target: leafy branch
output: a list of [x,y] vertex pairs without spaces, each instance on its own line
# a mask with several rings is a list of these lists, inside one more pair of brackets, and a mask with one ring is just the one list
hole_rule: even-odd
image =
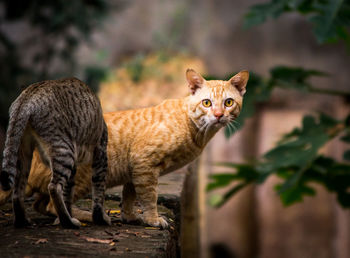
[[[256,110],[259,106],[268,102],[274,89],[279,88],[293,90],[299,90],[305,92],[340,96],[350,100],[350,92],[341,91],[330,89],[323,89],[312,86],[309,81],[312,77],[319,76],[328,76],[328,74],[324,72],[312,69],[306,69],[299,67],[281,66],[273,67],[270,71],[270,78],[265,79],[254,73],[251,74],[247,87],[249,89],[244,97],[244,107],[240,115],[233,125],[236,130],[233,130],[229,127],[225,128],[225,134],[227,138],[231,137],[235,132],[243,126],[246,119],[253,116],[256,112]],[[216,78],[213,76],[206,76],[207,79],[211,79]],[[233,75],[231,74],[225,77],[227,79],[231,78]]]
[[[8,109],[11,103],[21,90],[21,86],[30,84],[36,81],[47,79],[51,79],[63,76],[72,76],[76,67],[76,63],[74,54],[80,43],[89,39],[93,29],[97,27],[112,8],[119,9],[123,7],[126,3],[122,0],[111,3],[105,0],[78,0],[68,4],[63,0],[52,1],[38,0],[17,1],[15,0],[4,0],[2,3],[2,11],[0,14],[0,21],[3,25],[0,29],[0,62],[1,69],[0,74],[0,126],[6,126],[8,117]],[[15,41],[6,29],[10,24],[21,22],[27,24],[31,32],[23,34],[23,42]]]
[[[346,143],[350,143],[350,116],[341,121],[336,120],[331,117],[321,113],[316,116],[312,116],[308,115],[304,117],[301,128],[296,128],[282,137],[277,146],[263,155],[262,160],[255,164],[242,164],[224,163],[218,164],[232,170],[228,173],[211,175],[212,182],[207,187],[208,191],[230,185],[233,181],[237,183],[223,195],[213,195],[211,199],[211,204],[218,207],[224,204],[231,196],[251,183],[261,184],[270,176],[274,174],[283,179],[283,183],[276,185],[276,189],[285,205],[289,205],[302,200],[304,195],[314,195],[315,191],[310,185],[311,181],[324,185],[328,190],[336,193],[339,203],[345,207],[350,207],[350,192],[348,192],[350,185],[350,165],[345,163],[340,163],[331,158],[320,155],[320,149],[330,140],[342,135],[341,140]],[[344,161],[350,161],[350,149],[344,153]]]
[[[260,184],[266,181],[269,176],[276,175],[282,179],[282,183],[276,185],[275,188],[286,206],[302,200],[304,195],[315,195],[316,192],[311,183],[323,184],[330,191],[336,193],[339,203],[345,207],[350,208],[350,149],[344,152],[342,163],[320,154],[320,149],[331,140],[338,137],[345,143],[350,144],[350,114],[342,120],[337,120],[320,112],[317,116],[304,115],[301,128],[296,128],[284,136],[273,149],[269,150],[258,162],[243,164],[228,163],[218,164],[230,170],[226,173],[211,175],[211,181],[207,187],[208,191],[234,184],[224,195],[212,195],[210,201],[212,205],[219,207],[235,194],[246,186],[253,183]],[[307,17],[313,25],[313,31],[319,43],[326,43],[344,40],[350,49],[350,37],[349,33],[350,19],[350,0],[272,0],[269,2],[252,6],[245,17],[245,27],[249,27],[263,23],[270,17],[275,19],[287,12],[297,12]],[[245,97],[245,105],[236,125],[238,130],[244,123],[245,119],[254,115],[258,106],[268,102],[274,88],[279,88],[298,90],[305,92],[340,96],[346,99],[350,99],[350,93],[331,89],[322,89],[315,87],[308,82],[310,78],[316,76],[328,76],[325,72],[297,67],[278,66],[271,69],[269,79],[264,79],[254,73],[248,83],[249,90]],[[230,138],[235,132],[226,128],[225,135]]]
[[[330,191],[336,193],[339,203],[343,206],[350,209],[350,149],[344,152],[342,163],[320,154],[320,149],[331,140],[338,137],[345,143],[350,144],[350,114],[342,120],[337,120],[320,112],[317,116],[305,115],[301,127],[295,129],[283,136],[276,146],[263,155],[261,159],[255,163],[240,164],[230,163],[218,164],[230,170],[226,173],[211,175],[211,181],[207,187],[208,191],[228,186],[234,183],[224,195],[212,195],[210,201],[212,205],[219,207],[240,190],[252,183],[261,184],[271,175],[276,175],[282,179],[282,183],[276,185],[275,188],[286,206],[302,200],[305,195],[315,195],[316,192],[311,183],[323,184]],[[245,28],[263,23],[269,18],[277,18],[286,12],[297,12],[307,17],[313,26],[313,31],[319,43],[326,43],[344,40],[350,49],[350,37],[349,33],[350,19],[350,0],[273,0],[269,2],[252,6],[245,17]],[[328,76],[325,72],[297,67],[277,66],[270,70],[270,77],[266,80],[254,73],[248,84],[249,90],[245,97],[245,106],[238,120],[238,129],[243,125],[245,119],[254,115],[258,106],[268,102],[274,88],[279,88],[297,90],[305,92],[339,96],[350,100],[350,93],[331,89],[322,89],[315,87],[308,82],[310,78],[316,76]],[[235,132],[226,128],[225,135],[230,138]]]
[[269,2],[255,5],[251,7],[245,17],[244,26],[247,28],[263,23],[269,18],[275,19],[281,16],[282,14],[290,12],[296,12],[307,17],[308,21],[313,25],[313,32],[316,38],[319,43],[334,43],[343,40],[349,48],[350,46],[350,36],[349,32],[350,20],[350,0],[312,0],[314,1],[306,0],[272,0]]

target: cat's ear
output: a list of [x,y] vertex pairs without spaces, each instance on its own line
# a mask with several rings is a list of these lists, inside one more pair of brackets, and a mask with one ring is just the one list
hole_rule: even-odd
[[249,72],[245,70],[241,71],[237,74],[232,77],[229,81],[231,84],[232,85],[239,91],[241,96],[243,96],[246,91],[246,85],[248,81],[249,77]]
[[192,69],[187,69],[186,74],[186,78],[189,84],[190,92],[191,90],[192,95],[195,94],[196,90],[203,87],[205,80],[204,78],[195,71]]

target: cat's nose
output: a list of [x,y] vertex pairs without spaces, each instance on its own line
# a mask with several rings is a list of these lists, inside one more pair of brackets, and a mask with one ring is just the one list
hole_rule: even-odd
[[214,115],[218,120],[223,116],[223,112],[219,111],[214,111]]

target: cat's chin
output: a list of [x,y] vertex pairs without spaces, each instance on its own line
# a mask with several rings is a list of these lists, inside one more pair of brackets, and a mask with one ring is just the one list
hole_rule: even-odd
[[213,128],[217,130],[225,126],[226,126],[227,123],[222,123],[224,122],[216,121],[218,122],[214,122],[211,126]]

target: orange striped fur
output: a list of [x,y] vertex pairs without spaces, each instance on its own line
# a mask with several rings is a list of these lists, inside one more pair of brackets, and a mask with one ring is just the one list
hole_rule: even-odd
[[[128,222],[138,218],[134,212],[134,203],[136,196],[143,207],[144,212],[141,219],[145,224],[162,227],[168,226],[166,220],[158,215],[157,208],[157,191],[158,177],[184,166],[198,157],[208,142],[219,129],[231,122],[238,116],[242,107],[243,96],[249,74],[245,71],[240,72],[228,81],[206,81],[193,70],[188,70],[186,74],[191,94],[183,99],[174,99],[166,100],[156,106],[142,109],[105,113],[104,118],[108,128],[108,167],[107,184],[108,188],[123,184],[123,197],[122,218]],[[40,160],[39,154],[35,153],[33,159],[27,190],[28,196],[38,191],[41,195],[35,204],[36,209],[42,212],[55,213],[53,206],[49,203],[47,187],[50,177],[50,172]],[[91,189],[91,168],[87,166],[80,166],[77,170],[74,192],[74,201],[86,195]],[[73,215],[82,220],[87,219],[80,210],[73,210]],[[1,192],[0,197],[0,203],[4,201],[10,193]],[[228,100],[233,99],[231,106],[224,106]],[[206,108],[204,101],[211,101],[211,106]]]

